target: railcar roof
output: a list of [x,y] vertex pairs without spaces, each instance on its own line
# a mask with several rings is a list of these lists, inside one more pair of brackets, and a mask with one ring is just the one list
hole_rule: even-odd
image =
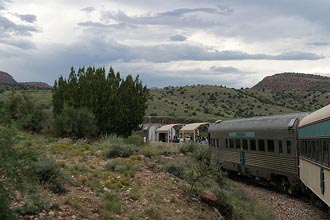
[[309,114],[302,118],[299,124],[299,127],[302,127],[311,124],[316,123],[323,120],[328,119],[330,118],[330,105],[328,105],[316,111]]
[[258,131],[265,130],[287,130],[291,126],[296,125],[295,120],[300,118],[307,113],[292,113],[294,114],[277,115],[257,117],[240,119],[223,121],[217,124],[212,125],[209,130],[212,131],[253,131],[260,130]]

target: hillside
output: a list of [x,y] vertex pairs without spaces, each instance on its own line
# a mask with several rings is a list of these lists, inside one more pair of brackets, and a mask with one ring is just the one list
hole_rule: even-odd
[[28,86],[40,88],[47,89],[51,89],[51,86],[46,83],[42,82],[21,82],[20,84]]
[[18,82],[8,73],[1,71],[0,72],[0,90],[4,91],[5,90],[9,90],[13,89],[18,90],[36,89],[34,88],[41,89],[51,89],[51,85],[50,87],[47,83],[39,82]]
[[0,72],[0,84],[15,84],[17,83],[11,75],[5,72],[1,71]]
[[317,75],[310,74],[296,73],[282,73],[269,76],[266,77],[256,85],[252,89],[264,89],[276,91],[330,91],[330,77],[321,76]]
[[297,92],[293,91],[278,91],[251,89],[240,89],[240,90],[218,86],[196,85],[198,86],[171,87],[167,87],[163,89],[155,89],[150,91],[151,96],[148,104],[147,115],[153,116],[154,120],[164,117],[183,119],[200,120],[198,121],[221,119],[249,117],[265,115],[280,114],[305,111],[306,112],[316,110],[330,103],[330,96],[327,92],[315,91],[309,92],[301,91]]

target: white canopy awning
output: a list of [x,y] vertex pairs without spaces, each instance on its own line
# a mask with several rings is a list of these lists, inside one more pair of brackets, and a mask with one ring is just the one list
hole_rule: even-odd
[[199,127],[203,125],[207,125],[208,127],[209,123],[205,122],[201,123],[196,123],[188,124],[181,128],[180,131],[182,133],[192,133]]

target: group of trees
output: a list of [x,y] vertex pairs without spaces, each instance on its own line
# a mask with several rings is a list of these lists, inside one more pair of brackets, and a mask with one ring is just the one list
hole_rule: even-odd
[[[53,92],[53,110],[55,118],[55,122],[58,126],[60,133],[65,134],[72,134],[78,137],[85,136],[89,133],[97,132],[99,134],[116,134],[126,137],[130,135],[133,129],[137,129],[142,122],[147,107],[148,91],[145,85],[144,87],[138,76],[134,79],[131,74],[121,79],[120,72],[115,73],[112,66],[107,74],[105,68],[85,67],[79,68],[76,74],[75,70],[72,66],[68,79],[61,77],[55,81]],[[93,128],[91,121],[95,122],[96,129]],[[84,124],[78,123],[84,120]],[[85,129],[84,125],[89,126]]]

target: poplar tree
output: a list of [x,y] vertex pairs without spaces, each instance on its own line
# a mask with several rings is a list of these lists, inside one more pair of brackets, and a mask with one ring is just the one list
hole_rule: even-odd
[[85,67],[79,68],[78,73],[72,67],[67,81],[62,76],[54,83],[53,92],[53,110],[55,117],[61,113],[65,107],[82,108],[88,108],[94,115],[96,124],[100,133],[107,134],[114,133],[118,135],[127,136],[142,123],[147,106],[148,89],[142,83],[138,76],[134,79],[132,75],[128,75],[125,79],[122,79],[119,72],[116,73],[111,66],[107,74],[105,68]]

